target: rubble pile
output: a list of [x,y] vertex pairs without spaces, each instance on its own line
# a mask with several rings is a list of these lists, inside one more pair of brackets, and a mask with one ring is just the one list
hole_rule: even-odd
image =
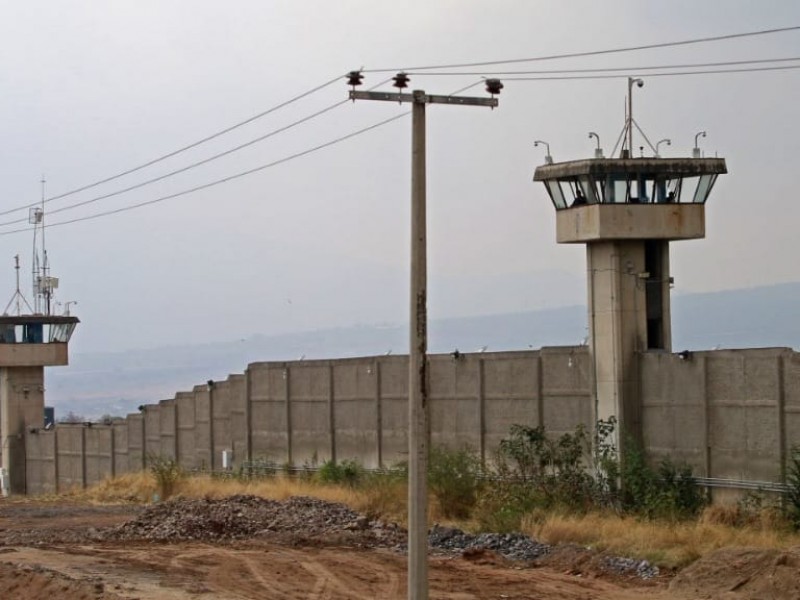
[[479,549],[490,550],[507,558],[513,560],[532,561],[550,552],[550,545],[540,543],[520,533],[507,534],[489,533],[483,533],[476,535],[466,533],[459,529],[434,525],[429,534],[429,545],[434,551],[455,552],[461,553]]
[[373,522],[344,505],[307,497],[293,497],[281,502],[250,495],[237,495],[223,499],[194,499],[178,498],[150,506],[135,519],[105,532],[104,537],[111,540],[186,541],[222,541],[239,540],[274,534],[286,533],[305,538],[323,538],[332,534],[355,534],[350,537],[375,538],[363,540],[366,546],[371,541],[377,542],[400,529]]
[[[345,505],[308,497],[293,497],[283,501],[270,500],[250,495],[238,495],[222,499],[199,499],[177,498],[150,506],[126,523],[94,533],[90,538],[111,541],[135,541],[176,542],[181,541],[228,542],[269,538],[272,542],[295,544],[314,544],[330,542],[365,548],[382,548],[407,553],[407,532],[396,524],[373,520],[354,511]],[[509,560],[529,562],[554,559],[556,547],[541,543],[521,533],[502,534],[494,533],[470,534],[459,529],[435,525],[429,532],[428,541],[432,554],[457,556],[488,551]],[[658,575],[658,568],[645,561],[609,556],[597,556],[594,564],[602,571],[618,575],[648,579]],[[576,547],[581,562],[583,554],[591,553],[588,549]]]

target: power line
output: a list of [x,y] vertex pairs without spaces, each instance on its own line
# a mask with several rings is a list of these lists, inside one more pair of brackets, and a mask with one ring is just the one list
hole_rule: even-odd
[[[48,215],[54,214],[73,209],[126,193],[160,181],[203,165],[248,147],[313,119],[349,102],[349,100],[345,99],[314,113],[280,128],[271,131],[266,134],[234,147],[183,167],[133,185],[108,193],[62,207],[48,211]],[[25,222],[28,218],[25,217],[0,223],[0,227]]]
[[[206,189],[253,174],[310,154],[342,142],[382,126],[406,116],[411,113],[407,111],[347,134],[308,149],[251,169],[178,192],[135,204],[78,218],[47,224],[48,228],[81,222],[124,212],[162,202]],[[30,231],[32,228],[20,228],[15,230],[0,232],[1,236]]]
[[[706,70],[675,72],[654,73],[642,74],[649,78],[656,77],[683,76],[693,75],[756,72],[790,70],[799,69],[800,65],[785,65],[783,66],[742,68],[738,69]],[[628,74],[624,75],[607,75],[600,74],[596,75],[575,75],[553,76],[529,77],[512,77],[504,78],[504,81],[546,81],[569,80],[619,79],[628,77]],[[629,75],[636,75],[635,72]]]
[[787,27],[715,36],[676,41],[592,51],[577,52],[540,56],[536,57],[463,63],[396,68],[369,69],[363,71],[378,73],[382,72],[413,71],[477,67],[561,59],[593,56],[679,46],[735,39],[800,30],[800,26],[791,26]]
[[698,63],[673,64],[667,65],[619,67],[571,69],[535,70],[513,71],[492,71],[470,72],[409,72],[408,75],[413,76],[500,76],[534,74],[558,74],[581,73],[622,72],[636,72],[648,70],[660,70],[686,68],[696,68],[760,64],[800,61],[800,57],[784,57],[778,58]]
[[[206,189],[262,171],[310,154],[345,141],[375,129],[409,115],[411,111],[407,111],[368,126],[305,150],[239,173],[171,194],[157,198],[115,209],[54,223],[48,223],[46,227],[54,227],[82,222],[116,214],[159,203]],[[483,83],[483,80],[479,80],[452,92],[448,95],[454,95],[465,91]],[[0,236],[10,235],[30,231],[32,228],[21,228],[9,231],[0,232]],[[374,89],[386,83],[388,79],[370,88]],[[332,108],[341,104],[337,103]]]
[[[69,196],[101,185],[141,170],[203,144],[244,126],[321,90],[337,82],[341,81],[342,75],[339,75],[327,81],[268,109],[183,147],[116,174],[58,195],[47,198],[44,202],[49,202]],[[41,205],[41,202],[35,202],[0,212],[0,216],[14,212],[18,210],[22,210]]]
[[[347,103],[347,98],[322,109],[309,115],[228,150],[221,152],[199,161],[190,164],[186,166],[116,191],[82,201],[49,211],[50,215],[70,210],[129,192],[146,186],[190,170],[236,152],[309,121]],[[0,226],[11,225],[28,221],[25,217],[0,223]],[[389,77],[368,89],[373,90],[389,82]]]

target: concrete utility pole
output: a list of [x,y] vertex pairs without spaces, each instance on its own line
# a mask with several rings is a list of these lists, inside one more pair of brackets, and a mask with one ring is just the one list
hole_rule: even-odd
[[[494,97],[488,98],[427,95],[423,90],[416,90],[411,94],[364,91],[350,91],[350,99],[374,100],[412,103],[412,158],[410,320],[409,391],[409,463],[408,521],[408,600],[428,600],[427,515],[427,469],[429,445],[427,349],[427,290],[426,229],[426,167],[425,114],[426,104],[449,104],[496,107],[499,103]],[[487,90],[494,96],[503,87],[499,80],[487,80]],[[394,77],[395,86],[401,89],[408,86],[409,77],[401,73]],[[360,73],[354,71],[350,76],[350,85],[360,85]]]

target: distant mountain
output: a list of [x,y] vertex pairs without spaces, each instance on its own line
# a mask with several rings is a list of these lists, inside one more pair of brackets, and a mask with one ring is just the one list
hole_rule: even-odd
[[[260,361],[347,357],[406,352],[408,345],[407,325],[375,325],[320,330],[271,336],[257,335],[241,340],[222,343],[165,347],[110,353],[75,354],[69,367],[47,371],[48,403],[56,405],[58,415],[70,411],[90,417],[106,414],[122,414],[135,410],[138,405],[172,397],[175,393],[211,379],[222,379],[231,373],[242,372],[248,363]],[[677,350],[779,346],[800,347],[800,286],[799,282],[765,287],[700,294],[677,295],[673,299],[673,348]],[[436,320],[431,322],[429,348],[432,353],[449,352],[457,348],[463,352],[473,352],[484,346],[493,351],[527,349],[550,345],[574,345],[582,342],[587,334],[586,307],[568,306],[562,308],[516,313]]]

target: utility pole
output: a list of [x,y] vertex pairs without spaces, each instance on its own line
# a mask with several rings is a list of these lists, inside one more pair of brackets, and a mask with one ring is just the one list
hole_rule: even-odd
[[348,74],[348,83],[353,87],[349,99],[388,101],[412,103],[411,268],[410,289],[409,423],[408,556],[408,600],[428,600],[427,487],[427,470],[429,447],[427,345],[426,179],[426,104],[447,104],[496,107],[499,103],[493,96],[500,93],[503,86],[499,79],[486,80],[486,89],[493,97],[487,98],[435,95],[427,95],[423,90],[414,90],[412,94],[402,92],[410,80],[407,74],[399,73],[393,78],[394,84],[401,92],[393,93],[354,90],[363,77],[359,71]]

